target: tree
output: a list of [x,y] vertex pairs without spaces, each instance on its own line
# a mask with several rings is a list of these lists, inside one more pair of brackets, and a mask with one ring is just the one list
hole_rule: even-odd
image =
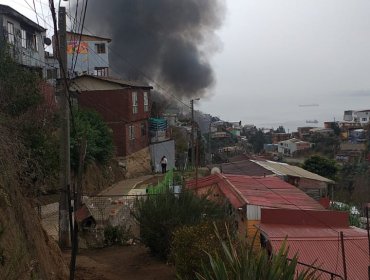
[[339,169],[335,161],[325,157],[317,155],[313,155],[304,161],[303,168],[307,170],[320,175],[334,180]]
[[250,137],[249,141],[252,146],[255,153],[259,153],[263,150],[264,144],[269,142],[266,136],[260,128],[255,134]]
[[79,147],[82,140],[86,138],[87,144],[85,162],[88,164],[95,161],[100,164],[105,164],[110,160],[113,155],[114,148],[113,144],[112,133],[109,128],[98,113],[92,110],[79,110],[74,112],[73,122],[71,126],[71,166],[75,172],[78,166],[79,156]]
[[273,132],[278,133],[286,133],[285,128],[282,126],[280,126]]

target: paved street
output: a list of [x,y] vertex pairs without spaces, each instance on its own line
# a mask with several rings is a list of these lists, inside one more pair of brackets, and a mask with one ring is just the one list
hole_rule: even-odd
[[135,188],[136,186],[144,181],[149,179],[153,177],[153,175],[146,175],[136,178],[123,180],[115,184],[103,191],[98,194],[101,195],[112,196],[117,195],[127,195],[130,191],[130,190]]

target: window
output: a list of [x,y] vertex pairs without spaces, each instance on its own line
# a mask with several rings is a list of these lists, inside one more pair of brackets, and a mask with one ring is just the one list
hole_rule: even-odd
[[132,92],[132,100],[133,114],[139,113],[138,112],[138,103],[137,92]]
[[14,28],[14,27],[13,23],[9,22],[7,24],[8,41],[10,44],[14,44],[15,43]]
[[99,44],[95,44],[95,49],[96,53],[100,54],[101,53],[106,53],[105,47],[105,43],[97,43]]
[[142,122],[141,125],[141,135],[144,136],[147,134],[147,127],[145,122]]
[[148,93],[149,92],[144,92],[144,112],[148,112],[149,108]]
[[94,75],[97,76],[107,76],[109,75],[108,68],[109,67],[95,67],[94,70]]
[[367,118],[362,118],[362,121],[367,121]]
[[38,37],[35,33],[33,36],[34,46],[34,50],[37,51],[39,50],[39,42]]
[[58,75],[57,71],[58,70],[54,68],[52,69],[47,69],[47,77],[45,78],[50,79],[56,79],[58,78],[57,73]]
[[134,140],[135,138],[135,127],[134,125],[130,125],[129,128],[129,138],[130,140]]
[[26,35],[26,31],[22,29],[21,32],[21,45],[23,48],[27,48],[27,42]]

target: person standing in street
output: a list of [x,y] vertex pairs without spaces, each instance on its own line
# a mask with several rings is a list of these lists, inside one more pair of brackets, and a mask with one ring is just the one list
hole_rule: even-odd
[[166,156],[163,156],[160,162],[161,164],[162,170],[162,174],[166,173],[167,169],[166,171],[167,167],[167,160]]

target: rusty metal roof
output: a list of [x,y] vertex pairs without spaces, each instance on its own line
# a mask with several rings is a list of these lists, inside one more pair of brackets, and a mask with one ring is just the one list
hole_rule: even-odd
[[188,181],[187,186],[190,189],[209,187],[216,184],[220,190],[235,208],[238,208],[247,204],[273,208],[316,210],[325,210],[322,206],[312,198],[294,186],[276,177],[255,177],[243,175],[239,175],[221,174],[217,173],[206,177],[198,179],[198,184],[196,187],[196,180]]
[[[348,280],[357,280],[368,279],[369,256],[367,251],[368,243],[366,231],[356,228],[348,227],[344,228],[301,226],[294,226],[275,224],[261,224],[259,227],[271,244],[273,251],[277,252],[286,238],[286,242],[289,249],[288,257],[292,259],[296,253],[299,261],[305,264],[310,265],[314,264],[314,266],[343,276],[343,264],[342,251],[339,233],[342,231],[344,235],[344,243]],[[330,275],[323,273],[319,279],[330,279]],[[304,266],[298,266],[298,270],[304,269]]]
[[224,163],[220,165],[222,172],[228,174],[236,174],[252,176],[260,176],[273,175],[275,174],[271,171],[250,160],[243,160],[239,161],[236,161],[228,163]]

